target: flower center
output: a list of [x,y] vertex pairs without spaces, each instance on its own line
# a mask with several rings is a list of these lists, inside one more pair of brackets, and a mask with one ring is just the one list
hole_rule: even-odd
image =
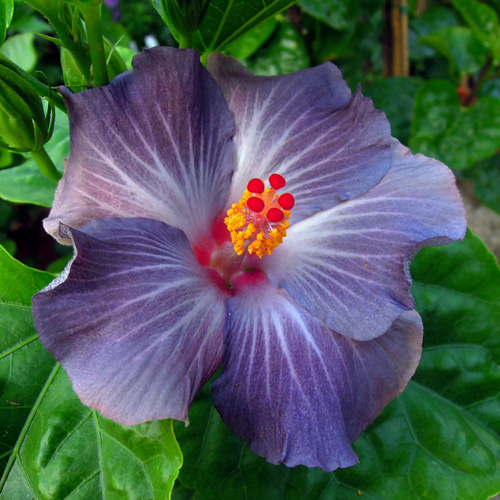
[[254,254],[261,258],[266,254],[272,254],[273,250],[282,243],[283,239],[286,235],[286,230],[289,226],[290,213],[295,203],[293,195],[289,193],[279,195],[275,192],[285,187],[286,181],[281,175],[274,173],[269,178],[270,187],[266,188],[264,183],[261,179],[255,178],[250,180],[241,199],[230,208],[224,221],[230,234],[234,249],[238,255],[242,255],[246,250],[249,254]]

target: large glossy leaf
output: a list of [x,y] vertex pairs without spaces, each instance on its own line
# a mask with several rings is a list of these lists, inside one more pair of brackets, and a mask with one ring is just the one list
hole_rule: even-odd
[[31,296],[51,280],[52,275],[26,267],[12,258],[0,246],[0,428],[2,432],[0,455],[3,476],[0,482],[0,500],[33,499],[39,500],[58,499],[163,499],[168,497],[182,461],[182,456],[173,434],[171,421],[153,422],[132,427],[123,427],[102,417],[79,402],[65,373],[41,345],[33,328],[31,313]]
[[399,139],[403,144],[407,144],[410,134],[415,96],[422,79],[415,77],[391,77],[389,78],[379,78],[367,86],[363,87],[363,93],[372,98],[376,108],[385,112],[390,122],[392,135]]
[[352,24],[351,21],[359,15],[359,1],[345,0],[300,0],[299,4],[303,11],[334,29],[341,30],[345,30]]
[[487,427],[500,434],[500,395],[498,391],[500,384],[500,272],[496,259],[487,249],[479,238],[468,233],[465,242],[442,248],[428,248],[423,250],[412,268],[415,280],[412,290],[416,300],[417,307],[425,319],[425,352],[415,379],[442,396],[452,401]]
[[493,157],[478,163],[472,168],[467,170],[463,173],[466,178],[474,181],[475,193],[478,199],[486,206],[500,214],[500,154],[495,154]]
[[457,169],[462,169],[470,167],[476,162],[492,156],[500,146],[500,99],[488,96],[479,98],[473,106],[465,108],[460,106],[459,98],[456,89],[450,82],[438,80],[430,80],[420,86],[415,99],[414,114],[410,147],[414,153],[421,153],[439,159],[452,168]]
[[294,0],[250,0],[243,2],[239,2],[232,0],[211,0],[200,28],[193,36],[193,46],[202,52],[210,52],[219,51],[227,45],[257,25],[293,4]]
[[453,9],[442,6],[428,7],[417,19],[416,17],[410,25],[409,34],[409,50],[411,59],[422,59],[430,57],[434,55],[435,51],[429,47],[418,43],[421,37],[442,29],[458,25],[458,20],[457,15]]
[[275,16],[260,24],[245,34],[226,46],[225,53],[234,57],[240,60],[244,60],[252,55],[269,39],[280,23]]
[[452,0],[452,4],[461,14],[467,23],[472,29],[476,35],[482,42],[484,46],[496,59],[500,58],[500,29],[499,20],[495,10],[481,2],[474,0]]
[[0,0],[0,46],[4,42],[6,34],[7,28],[9,27],[12,20],[14,8],[14,4],[13,0]]
[[264,47],[259,50],[251,59],[246,62],[247,66],[257,74],[269,76],[288,73],[309,67],[310,63],[308,54],[304,42],[293,26],[288,22],[282,22],[273,36]]
[[2,429],[2,438],[0,442],[0,470],[3,470],[15,446],[31,408],[51,371],[55,362],[38,341],[33,327],[31,313],[31,296],[51,281],[52,275],[27,268],[17,262],[0,246],[0,429]]
[[0,52],[24,70],[30,72],[35,68],[38,58],[34,43],[35,34],[27,32],[15,35],[7,39],[4,44],[0,48]]
[[37,166],[31,164],[31,159],[26,165],[0,170],[0,197],[11,202],[28,203],[49,207],[52,205],[56,187],[55,183],[41,174]]
[[421,37],[419,42],[433,48],[438,52],[448,58],[451,64],[462,74],[473,74],[479,71],[484,64],[486,59],[486,53],[484,47],[471,29],[467,27],[459,26],[452,26]]
[[[53,201],[56,187],[55,183],[41,174],[33,159],[30,157],[22,165],[10,168],[0,170],[0,197],[11,202],[26,203],[30,203],[43,206],[50,207]],[[57,110],[53,135],[49,142],[45,146],[46,150],[56,166],[61,173],[63,172],[64,158],[69,154],[69,126],[67,114]]]
[[419,500],[423,498],[445,500],[484,500],[500,491],[500,440],[498,436],[500,416],[498,387],[500,383],[500,271],[493,257],[478,238],[469,235],[464,242],[441,248],[424,249],[413,266],[415,281],[413,291],[424,320],[425,338],[422,362],[415,378],[399,398],[390,404],[354,445],[361,461],[357,466],[328,474],[319,469],[274,467],[250,452],[246,444],[231,434],[221,421],[211,402],[207,387],[192,406],[190,427],[177,426],[176,430],[186,460],[180,476],[184,486],[195,489],[206,499],[315,500],[319,498],[346,500],[366,497],[375,500]]

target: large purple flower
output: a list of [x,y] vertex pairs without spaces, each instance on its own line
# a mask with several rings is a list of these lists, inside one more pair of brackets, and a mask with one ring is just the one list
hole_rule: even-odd
[[440,162],[413,154],[391,137],[388,121],[359,91],[352,96],[336,67],[329,63],[288,76],[256,77],[232,59],[212,54],[205,70],[196,51],[156,48],[134,57],[134,70],[115,79],[110,85],[74,94],[62,88],[70,117],[71,153],[45,228],[62,242],[75,244],[75,258],[62,275],[33,299],[35,323],[43,343],[67,371],[82,402],[124,425],[160,418],[188,419],[189,406],[197,392],[222,364],[222,372],[213,385],[214,404],[229,427],[269,462],[322,467],[327,470],[354,465],[358,460],[350,444],[369,425],[387,403],[404,389],[420,358],[422,326],[410,293],[409,260],[422,245],[447,243],[464,237],[465,215],[451,172]]

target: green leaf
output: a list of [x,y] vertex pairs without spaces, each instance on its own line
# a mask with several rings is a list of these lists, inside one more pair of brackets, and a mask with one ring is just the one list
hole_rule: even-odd
[[13,153],[10,151],[4,148],[0,148],[0,169],[11,166],[13,162]]
[[[29,158],[26,162],[19,166],[4,169],[0,170],[0,197],[9,201],[21,203],[30,203],[50,207],[53,201],[56,187],[55,183],[41,174],[33,159]],[[69,154],[69,124],[67,115],[61,112],[57,112],[55,122],[53,135],[49,142],[45,145],[47,152],[60,172],[63,173],[64,163],[64,158]]]
[[495,97],[500,98],[500,78],[497,77],[486,81],[482,83],[477,93],[478,96],[491,96]]
[[31,296],[48,284],[54,278],[50,274],[25,267],[10,256],[4,249],[0,247],[0,414],[0,428],[5,430],[0,441],[0,471],[3,471],[21,433],[31,408],[51,371],[54,365],[54,361],[38,340],[33,327],[31,308]]
[[358,1],[342,0],[300,0],[299,4],[303,11],[334,29],[341,30],[348,29],[352,24],[352,20],[358,17],[359,10]]
[[49,23],[44,20],[32,9],[18,10],[10,27],[13,32],[18,33],[32,32],[37,33],[48,33],[52,32],[52,28]]
[[500,271],[494,258],[479,239],[469,234],[464,242],[444,247],[424,249],[411,267],[415,282],[412,290],[424,322],[424,349],[421,364],[414,379],[400,397],[393,401],[353,445],[361,460],[357,466],[330,473],[304,467],[290,468],[270,465],[249,451],[247,445],[228,430],[212,405],[207,386],[193,404],[190,414],[190,427],[176,425],[176,434],[183,450],[185,463],[179,477],[186,488],[195,488],[206,500],[243,498],[261,500],[314,500],[321,498],[336,500],[367,498],[374,500],[420,500],[425,498],[444,500],[485,500],[500,491],[500,438],[500,393]]
[[137,53],[131,49],[127,47],[124,47],[120,45],[116,46],[116,50],[124,62],[128,70],[132,70],[132,60],[133,58]]
[[500,214],[500,154],[495,154],[493,157],[478,163],[472,168],[467,170],[463,173],[466,178],[474,181],[475,193],[478,199],[486,206]]
[[10,229],[12,221],[17,218],[17,213],[12,205],[0,199],[0,234],[7,232]]
[[466,108],[461,107],[456,89],[450,82],[436,80],[423,83],[416,94],[410,146],[414,153],[421,153],[439,159],[452,168],[459,169],[469,168],[477,162],[492,156],[500,146],[500,99],[493,97],[481,97],[473,106]]
[[0,52],[24,70],[30,72],[34,69],[37,63],[38,57],[34,44],[34,39],[35,35],[32,33],[21,33],[8,38],[0,48]]
[[460,113],[460,100],[456,89],[454,85],[446,81],[435,80],[423,83],[417,92],[415,104],[413,124],[413,136],[418,137],[433,138],[441,134],[445,133],[452,123],[457,120]]
[[3,474],[0,484],[0,500],[30,498],[41,500],[69,498],[94,499],[161,499],[168,498],[182,461],[182,456],[173,434],[171,421],[156,421],[136,426],[124,427],[102,417],[95,411],[82,405],[73,390],[66,374],[41,345],[33,328],[31,312],[31,296],[49,283],[53,276],[47,273],[28,268],[15,260],[0,247],[0,384],[2,391],[0,402],[0,426],[2,433],[0,444],[0,457]]
[[4,42],[6,35],[7,30],[11,23],[13,16],[14,8],[14,4],[13,0],[0,0],[0,46]]
[[448,58],[451,63],[462,74],[472,75],[479,71],[484,64],[486,59],[486,55],[484,47],[470,28],[459,26],[452,26],[421,37],[419,41],[433,48],[438,52]]
[[[425,248],[419,255],[411,268],[415,282],[412,289],[418,309],[423,316],[425,328],[425,350],[415,379],[461,408],[464,414],[475,418],[483,427],[500,434],[500,348],[500,271],[497,261],[480,239],[469,232],[464,242],[441,248]],[[485,459],[486,455],[477,458]]]
[[53,201],[56,187],[55,183],[40,173],[40,171],[37,166],[32,164],[32,160],[28,160],[26,163],[20,166],[8,168],[0,170],[0,197],[6,200],[17,203],[29,203],[49,207],[51,206]]
[[198,494],[195,490],[184,487],[180,481],[177,481],[172,492],[172,500],[204,500],[202,496]]
[[496,59],[500,58],[500,29],[498,17],[494,9],[486,5],[475,0],[452,0],[452,4],[461,14],[464,19],[474,32],[478,38],[489,51]]
[[15,241],[11,239],[4,239],[2,240],[1,240],[0,244],[5,250],[7,252],[12,256],[16,255],[17,249],[17,245]]
[[440,6],[427,8],[421,16],[412,21],[410,25],[409,36],[409,49],[411,59],[422,59],[432,57],[436,52],[429,47],[420,44],[419,39],[423,36],[445,28],[458,25],[458,17],[452,9]]
[[0,496],[2,500],[21,498],[21,494],[37,499],[70,498],[93,499],[124,498],[128,500],[161,499],[168,498],[182,462],[182,456],[174,437],[171,420],[155,421],[129,427],[124,427],[100,416],[97,412],[82,405],[73,391],[68,378],[59,365],[55,365],[33,407],[20,438],[20,445],[14,451],[13,460]]
[[246,61],[247,66],[257,74],[270,76],[292,72],[309,67],[310,63],[306,48],[304,42],[293,26],[288,22],[283,22],[275,34],[262,49],[257,52],[250,60]]
[[[314,59],[320,62],[331,61],[335,61],[341,56],[353,58],[353,51],[359,50],[359,40],[365,35],[359,32],[358,25],[351,24],[348,30],[334,30],[318,20],[314,18],[304,15],[302,19],[304,29],[310,34],[308,38],[312,39],[310,43],[311,54]],[[365,54],[356,54],[361,58]]]
[[[47,271],[57,275],[61,274],[73,256],[72,253],[59,258],[56,260],[50,263],[47,267]],[[65,247],[63,248],[67,248],[69,247]]]
[[80,70],[76,61],[72,53],[61,45],[60,51],[61,67],[63,74],[64,84],[69,87],[72,91],[76,93],[86,89],[88,84],[84,76]]
[[293,4],[292,0],[250,0],[243,2],[237,2],[233,0],[210,0],[208,8],[199,30],[193,34],[193,47],[205,53],[219,51],[227,45],[262,22]]
[[260,24],[227,46],[225,50],[226,53],[240,60],[245,60],[254,54],[271,36],[278,26],[279,23],[275,16]]
[[[304,13],[301,18],[301,31],[307,42],[311,56],[316,62],[335,61],[345,74],[346,60],[354,67],[360,68],[370,60],[370,69],[377,71],[379,63],[378,54],[381,50],[379,41],[384,27],[382,0],[356,0],[356,2],[349,2],[349,22],[341,29],[334,29],[316,16],[312,12],[308,15]],[[355,76],[355,87],[360,80]],[[345,61],[338,62],[338,59],[344,57]],[[350,80],[350,75],[346,74],[343,76]]]
[[398,138],[403,143],[407,145],[410,134],[414,103],[416,92],[423,80],[416,77],[392,77],[390,78],[381,78],[376,80],[369,85],[363,88],[363,93],[372,98],[376,108],[385,112],[390,122],[392,135]]
[[500,0],[484,0],[484,3],[489,5],[494,9],[498,16],[499,14],[500,16]]

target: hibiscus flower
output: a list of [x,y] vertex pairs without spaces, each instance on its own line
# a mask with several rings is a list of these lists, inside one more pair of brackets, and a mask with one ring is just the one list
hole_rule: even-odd
[[323,467],[326,471],[353,465],[359,461],[350,444],[406,385],[415,370],[421,353],[422,325],[410,293],[409,261],[422,245],[442,244],[461,239],[465,231],[465,213],[450,170],[440,162],[412,153],[391,136],[387,119],[359,91],[352,95],[337,68],[329,63],[286,76],[257,77],[234,60],[214,53],[204,69],[196,51],[157,47],[135,56],[133,70],[116,78],[110,85],[74,94],[62,88],[70,119],[71,152],[45,227],[57,240],[74,245],[75,256],[61,276],[33,299],[35,323],[42,342],[66,370],[82,402],[125,426],[163,417],[188,421],[189,406],[196,394],[222,364],[222,372],[212,385],[214,404],[226,424],[269,462]]

